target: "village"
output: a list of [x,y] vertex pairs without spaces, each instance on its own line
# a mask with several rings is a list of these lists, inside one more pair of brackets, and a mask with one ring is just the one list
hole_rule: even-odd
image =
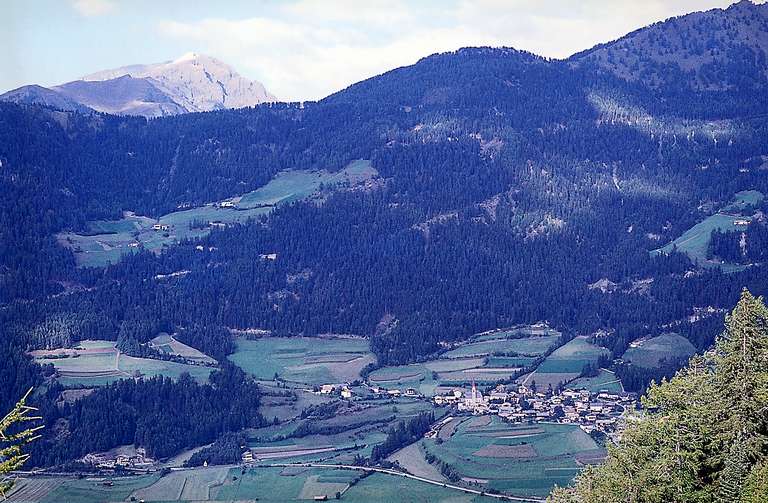
[[613,440],[617,440],[621,430],[621,423],[626,413],[636,408],[636,396],[631,393],[591,392],[585,389],[576,390],[572,389],[554,390],[550,388],[545,392],[521,384],[511,385],[499,385],[485,396],[473,382],[469,394],[458,388],[447,394],[434,396],[433,401],[436,405],[456,405],[458,412],[466,412],[476,415],[496,415],[509,423],[538,422],[550,422],[578,425],[585,433],[601,432]]
[[[425,397],[412,388],[401,389],[387,389],[375,386],[369,386],[370,392],[377,397],[386,396],[394,399],[399,397],[429,400],[436,406],[454,406],[458,413],[477,415],[494,415],[509,423],[532,423],[543,422],[578,425],[585,433],[592,434],[596,432],[604,434],[614,442],[618,441],[626,414],[637,408],[637,397],[635,393],[602,391],[595,393],[585,389],[555,389],[549,388],[545,391],[538,390],[533,386],[526,386],[522,384],[498,385],[485,395],[473,381],[470,389],[457,387],[444,394],[439,394],[432,397]],[[342,399],[352,400],[355,394],[350,386],[323,385],[313,391],[319,394],[338,394]],[[425,435],[429,438],[436,430]]]

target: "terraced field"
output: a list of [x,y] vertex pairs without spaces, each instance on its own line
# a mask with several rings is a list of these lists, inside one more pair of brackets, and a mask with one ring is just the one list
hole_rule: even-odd
[[264,337],[252,340],[241,338],[236,339],[236,351],[228,357],[232,362],[259,379],[272,380],[276,374],[283,379],[311,386],[332,383],[345,383],[357,379],[362,368],[375,360],[369,349],[368,340],[363,338],[303,337]]
[[633,342],[623,355],[623,359],[633,364],[641,367],[650,368],[658,367],[662,359],[686,359],[691,357],[696,352],[696,348],[685,338],[677,334],[670,333],[661,335],[656,337]]
[[472,420],[461,422],[453,435],[439,443],[432,439],[425,439],[420,442],[425,452],[431,453],[443,462],[449,464],[462,478],[493,490],[519,496],[544,496],[556,485],[567,485],[583,465],[581,460],[592,460],[602,456],[603,452],[592,439],[577,426],[564,424],[511,425],[502,421],[496,416],[484,424],[479,424]]
[[535,371],[518,380],[524,384],[535,382],[539,389],[545,389],[550,384],[554,387],[561,382],[568,382],[578,377],[586,364],[596,363],[600,356],[610,354],[607,349],[589,343],[586,337],[581,336],[573,339],[550,354]]
[[[158,252],[183,240],[200,238],[210,233],[211,229],[218,226],[244,222],[268,213],[278,205],[310,197],[316,194],[322,186],[327,187],[340,184],[355,185],[373,178],[377,173],[368,160],[352,161],[345,169],[335,173],[324,171],[306,171],[298,170],[281,172],[265,186],[241,196],[188,209],[181,209],[155,219],[126,212],[122,219],[114,221],[95,221],[89,223],[89,232],[83,233],[64,232],[56,236],[58,243],[72,250],[79,267],[101,267],[118,262],[125,255],[144,250]],[[164,227],[157,230],[152,228],[156,224]]]
[[[37,362],[53,364],[57,372],[59,382],[65,386],[83,385],[88,386],[100,386],[121,379],[143,376],[149,377],[160,375],[175,378],[186,372],[200,382],[206,382],[213,368],[196,365],[191,365],[153,359],[132,357],[118,352],[113,341],[80,341],[75,349],[41,350],[30,352]],[[52,356],[68,356],[54,358]]]

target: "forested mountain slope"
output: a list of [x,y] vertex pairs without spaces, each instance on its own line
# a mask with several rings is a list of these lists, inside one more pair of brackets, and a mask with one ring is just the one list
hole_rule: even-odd
[[626,80],[638,81],[655,88],[669,88],[681,87],[699,91],[737,90],[743,92],[765,89],[768,78],[768,61],[765,54],[768,49],[768,5],[743,0],[725,9],[715,9],[674,18],[633,32],[618,40],[601,45],[573,56],[570,60],[577,64],[594,64]]
[[[21,351],[46,346],[51,340],[110,339],[134,348],[162,331],[193,330],[196,343],[227,353],[226,328],[261,328],[280,334],[354,333],[369,336],[380,365],[413,361],[438,351],[442,342],[460,340],[483,330],[545,320],[570,336],[592,334],[618,358],[634,339],[672,331],[685,335],[699,351],[710,345],[723,322],[717,311],[734,304],[743,285],[758,293],[767,291],[768,273],[759,253],[727,274],[709,264],[694,264],[684,253],[649,254],[719,210],[726,211],[736,193],[750,189],[768,194],[766,122],[752,91],[726,86],[683,91],[595,69],[573,61],[552,61],[511,49],[469,48],[434,56],[352,86],[317,103],[279,104],[150,120],[0,104],[0,327],[22,363]],[[70,251],[57,244],[54,235],[63,230],[90,232],[88,221],[120,218],[124,210],[151,217],[244,194],[261,187],[285,169],[337,171],[356,159],[370,159],[379,177],[363,187],[323,187],[314,199],[279,207],[259,220],[218,229],[200,240],[182,242],[158,254],[142,251],[106,268],[77,269]],[[620,364],[617,371],[639,390],[656,374]],[[755,226],[764,226],[765,201],[744,205]],[[713,23],[704,34],[720,41],[727,29]],[[732,24],[745,22],[734,9],[718,13]],[[627,50],[643,54],[646,46],[631,44],[641,33],[626,39]],[[8,388],[9,398],[29,380],[25,377]],[[673,361],[659,372],[668,373],[681,363]],[[676,20],[646,30],[678,26]],[[766,95],[762,80],[752,86]],[[715,58],[717,69],[729,63]]]

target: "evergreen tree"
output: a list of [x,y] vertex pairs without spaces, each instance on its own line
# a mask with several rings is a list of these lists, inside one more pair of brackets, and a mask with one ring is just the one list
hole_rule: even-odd
[[31,391],[31,388],[15,406],[0,422],[0,478],[0,495],[4,498],[14,483],[4,478],[5,474],[18,469],[28,460],[29,454],[23,452],[22,447],[40,437],[37,433],[43,426],[39,426],[24,428],[23,424],[32,421],[40,420],[40,416],[30,416],[29,414],[37,409],[26,405],[26,401]]
[[557,503],[572,502],[701,502],[768,501],[765,463],[768,458],[768,310],[761,300],[744,289],[738,304],[726,321],[726,329],[718,338],[714,348],[702,356],[693,357],[686,368],[677,373],[671,380],[652,385],[643,401],[646,414],[629,423],[619,446],[610,448],[606,461],[602,466],[587,468],[575,481],[573,487],[554,491],[550,500]]

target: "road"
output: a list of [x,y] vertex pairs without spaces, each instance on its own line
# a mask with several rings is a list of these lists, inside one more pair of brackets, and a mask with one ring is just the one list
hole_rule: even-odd
[[260,464],[256,466],[265,467],[299,467],[324,468],[347,469],[381,473],[408,478],[430,484],[460,491],[467,493],[495,498],[504,501],[514,501],[530,503],[542,503],[546,500],[534,498],[525,498],[496,493],[492,493],[459,486],[448,483],[433,480],[393,470],[382,468],[351,465],[346,465],[315,463],[275,463],[271,464]]

